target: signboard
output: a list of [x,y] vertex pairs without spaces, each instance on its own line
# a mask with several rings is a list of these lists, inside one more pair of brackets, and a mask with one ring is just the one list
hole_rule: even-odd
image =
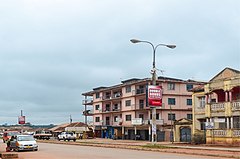
[[149,85],[147,89],[147,97],[148,105],[151,106],[162,106],[162,88],[161,86],[157,86]]
[[214,123],[212,122],[205,122],[205,129],[214,129]]
[[142,125],[143,123],[143,122],[142,118],[134,118],[136,119],[132,119],[132,125]]
[[25,124],[25,116],[19,116],[18,119],[18,123],[21,124]]
[[225,122],[225,118],[214,118],[214,122],[224,123]]

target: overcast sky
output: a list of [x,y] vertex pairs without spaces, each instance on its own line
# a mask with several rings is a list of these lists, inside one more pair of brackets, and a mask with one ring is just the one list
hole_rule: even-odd
[[27,121],[33,124],[56,124],[69,122],[70,114],[74,121],[83,121],[82,112],[83,108],[82,103],[83,98],[81,94],[100,86],[109,86],[118,84],[123,80],[135,77],[140,78],[150,77],[150,72],[152,65],[152,47],[146,43],[132,44],[129,40],[133,38],[150,41],[155,45],[161,43],[178,45],[174,50],[159,46],[156,52],[156,67],[164,72],[157,71],[158,75],[162,75],[175,78],[208,81],[227,66],[240,70],[240,0],[126,0],[0,0],[0,115],[0,124],[16,124],[22,109]]

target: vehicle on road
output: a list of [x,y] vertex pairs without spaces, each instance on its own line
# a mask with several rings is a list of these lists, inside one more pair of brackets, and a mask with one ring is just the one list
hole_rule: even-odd
[[67,140],[68,141],[73,140],[75,143],[76,139],[76,135],[72,132],[62,132],[62,133],[58,135],[58,139],[59,141],[62,140],[66,141]]
[[3,140],[4,144],[6,142],[13,136],[15,136],[21,134],[17,131],[5,131],[3,134],[3,138],[2,136]]
[[18,151],[29,150],[37,151],[38,149],[38,145],[36,141],[32,135],[17,135],[17,136],[13,138],[15,139],[10,139],[10,150]]
[[38,139],[42,139],[45,140],[43,139],[49,140],[50,138],[51,136],[52,138],[52,133],[50,131],[46,131],[42,130],[40,131],[36,131],[35,135],[34,133],[34,138]]

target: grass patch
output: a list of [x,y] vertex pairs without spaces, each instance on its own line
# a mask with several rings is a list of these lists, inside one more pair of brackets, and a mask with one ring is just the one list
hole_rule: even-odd
[[173,147],[166,146],[157,144],[148,144],[146,145],[140,146],[144,148],[148,148],[161,149],[170,149],[171,148],[172,150]]

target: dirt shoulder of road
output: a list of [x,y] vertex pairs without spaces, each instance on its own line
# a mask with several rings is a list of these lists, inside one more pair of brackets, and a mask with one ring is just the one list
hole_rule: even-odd
[[200,147],[195,147],[183,146],[179,147],[179,146],[174,147],[174,145],[167,145],[165,144],[161,145],[161,143],[153,144],[142,142],[121,141],[107,140],[96,140],[88,139],[86,140],[78,140],[77,142],[67,141],[47,140],[38,140],[38,142],[50,143],[55,144],[65,144],[83,146],[91,146],[109,148],[113,148],[130,149],[142,151],[147,151],[164,152],[171,153],[188,154],[192,155],[211,156],[232,158],[235,158],[240,159],[240,151],[234,151],[226,149],[227,150],[219,149],[220,150],[214,149],[207,149]]

